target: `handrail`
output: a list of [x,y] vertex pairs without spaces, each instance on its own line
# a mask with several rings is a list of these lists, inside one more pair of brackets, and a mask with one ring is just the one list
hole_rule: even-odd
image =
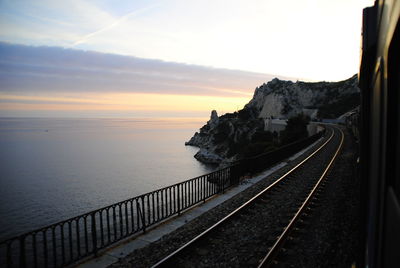
[[268,153],[251,158],[240,160],[227,167],[181,182],[106,206],[14,237],[5,240],[0,243],[0,267],[62,267],[73,263],[98,252],[98,251],[141,231],[145,232],[148,228],[182,212],[199,203],[204,202],[209,198],[224,191],[228,188],[239,183],[240,177],[248,173],[255,173],[265,169],[299,151],[319,139],[325,132],[320,132],[310,137],[290,144]]

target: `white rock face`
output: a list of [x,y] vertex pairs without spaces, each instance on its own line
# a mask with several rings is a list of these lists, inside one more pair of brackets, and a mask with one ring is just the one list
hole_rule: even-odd
[[268,118],[272,117],[275,118],[279,118],[283,117],[282,111],[283,107],[282,100],[282,96],[280,96],[276,94],[268,94],[264,99],[264,103],[263,103],[261,111],[259,115],[259,118]]
[[357,85],[357,77],[355,75],[350,79],[338,82],[318,82],[314,83],[283,81],[276,78],[266,84],[256,88],[253,98],[245,107],[257,109],[260,113],[259,118],[288,118],[296,115],[302,112],[313,118],[317,117],[319,107],[331,104],[341,100],[344,96],[348,96],[355,93],[359,93],[359,89]]

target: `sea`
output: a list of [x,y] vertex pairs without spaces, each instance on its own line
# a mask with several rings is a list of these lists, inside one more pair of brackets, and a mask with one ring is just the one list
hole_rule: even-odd
[[215,167],[205,165],[199,162],[193,157],[199,148],[183,145],[206,122],[206,118],[194,118],[108,119],[4,118],[0,118],[0,241],[98,208],[213,171]]

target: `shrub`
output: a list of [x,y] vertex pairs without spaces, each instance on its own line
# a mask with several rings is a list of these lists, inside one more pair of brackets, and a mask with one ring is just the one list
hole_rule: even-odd
[[281,145],[287,144],[304,138],[308,137],[307,126],[308,122],[309,124],[310,118],[302,113],[288,119],[287,124],[285,130],[281,131],[280,135]]
[[273,138],[273,134],[271,132],[262,130],[259,130],[255,132],[251,138],[251,142],[253,143],[266,142],[272,142]]
[[223,122],[217,126],[216,131],[216,132],[213,137],[213,142],[217,144],[223,142],[228,136],[230,132],[230,127],[228,122]]
[[251,143],[244,147],[240,153],[242,157],[247,158],[256,156],[273,150],[276,149],[276,148],[272,142],[258,142],[256,143]]

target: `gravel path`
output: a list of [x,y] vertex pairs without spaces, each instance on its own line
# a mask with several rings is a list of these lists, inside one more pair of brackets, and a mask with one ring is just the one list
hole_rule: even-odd
[[[183,244],[187,242],[192,238],[196,236],[248,200],[262,189],[266,187],[298,163],[313,151],[312,147],[309,151],[283,168],[267,177],[263,180],[221,204],[213,209],[208,211],[200,216],[174,231],[155,242],[143,248],[137,249],[126,257],[121,259],[109,267],[148,267],[178,248]],[[321,143],[315,145],[314,147],[318,147],[323,141],[319,142]]]

